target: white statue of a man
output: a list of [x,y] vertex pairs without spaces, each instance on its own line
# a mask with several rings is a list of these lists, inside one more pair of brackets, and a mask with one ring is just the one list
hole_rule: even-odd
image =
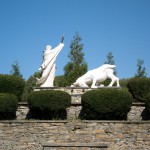
[[39,71],[43,72],[42,73],[42,77],[41,78],[37,78],[37,80],[36,84],[40,84],[40,87],[53,87],[53,83],[55,75],[56,65],[55,63],[56,59],[56,58],[64,46],[63,39],[64,41],[64,36],[62,36],[62,38],[61,42],[58,46],[53,49],[52,49],[50,45],[47,45],[45,50],[44,53],[43,58],[43,62],[39,69]]

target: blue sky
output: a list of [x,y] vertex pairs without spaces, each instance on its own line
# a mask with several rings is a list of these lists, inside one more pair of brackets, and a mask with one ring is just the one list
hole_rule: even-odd
[[150,76],[150,0],[0,0],[0,73],[5,74],[10,74],[11,66],[16,59],[19,62],[20,70],[24,78],[28,79],[30,75],[37,71],[42,62],[42,55],[43,51],[48,44],[54,47],[58,45],[61,39],[62,34],[66,35],[64,40],[65,46],[57,58],[56,64],[57,68],[56,75],[62,75],[64,66],[66,65],[69,60],[68,56],[70,49],[69,47],[72,39],[77,31],[82,38],[82,42],[84,46],[85,61],[88,63],[88,70],[97,68],[105,62],[108,52],[112,52],[117,68],[117,76],[120,78],[128,78],[135,75],[137,68],[137,58],[144,60],[144,64],[148,77]]

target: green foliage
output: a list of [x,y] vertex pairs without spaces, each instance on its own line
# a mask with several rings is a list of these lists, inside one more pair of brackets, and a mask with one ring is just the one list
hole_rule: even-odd
[[59,76],[56,76],[54,80],[54,86],[63,87],[65,87],[67,85],[67,81],[65,76],[63,75]]
[[67,81],[67,85],[69,85],[69,86],[76,81],[76,79],[82,75],[87,72],[87,65],[84,61],[83,44],[80,43],[82,39],[81,36],[80,37],[78,33],[76,33],[71,42],[70,47],[70,52],[68,56],[70,59],[70,63],[69,61],[65,67],[64,66],[64,71],[65,77]]
[[129,82],[130,78],[122,78],[124,79],[120,79],[119,82],[121,87],[123,88],[127,88],[128,80]]
[[8,93],[12,93],[17,96],[18,100],[20,101],[21,100],[21,96],[22,96],[24,90],[25,82],[23,78],[17,76],[7,75],[0,74],[0,92],[2,93],[6,93],[4,92]]
[[113,52],[109,52],[107,55],[107,61],[103,62],[106,64],[109,64],[114,65],[115,63],[114,57],[112,53]]
[[144,60],[138,59],[137,59],[137,74],[136,72],[135,77],[141,77],[139,78],[144,77],[146,77],[147,73],[146,75],[146,70],[144,66],[143,68]]
[[65,77],[67,81],[67,85],[69,86],[73,83],[81,76],[85,73],[87,72],[87,65],[85,63],[80,65],[72,63],[73,62],[67,62],[69,63],[65,66],[64,70],[65,68]]
[[[123,78],[125,79],[120,79],[119,82],[121,87],[123,88],[127,88],[127,86],[129,79],[127,79]],[[104,86],[108,86],[111,82],[111,79],[107,78],[109,79],[107,79],[100,84],[103,84]],[[115,81],[114,86],[116,86],[117,85]]]
[[66,119],[66,114],[67,116],[66,109],[67,108],[71,106],[71,96],[67,93],[63,91],[62,91],[44,90],[42,91],[35,91],[30,93],[28,97],[28,102],[30,106],[30,110],[31,112],[32,118],[45,119],[57,119],[61,118],[62,119]]
[[[115,65],[115,62],[114,57],[112,53],[113,52],[108,52],[107,56],[105,57],[107,57],[107,61],[104,62],[104,64],[108,64]],[[116,69],[114,69],[114,73],[116,76],[117,72]]]
[[80,43],[81,39],[82,40],[81,36],[77,33],[76,32],[75,37],[74,35],[72,42],[71,40],[70,49],[71,49],[69,54],[68,57],[70,58],[71,62],[73,62],[77,64],[81,64],[83,61],[84,57],[84,53],[82,52],[83,48],[83,44]]
[[18,105],[17,97],[13,94],[9,93],[0,93],[0,119],[14,119],[15,117],[15,113],[17,109]]
[[129,90],[129,91],[132,95],[134,99],[134,101],[139,101],[143,102],[145,101],[144,97],[150,92],[150,78],[131,78],[128,82],[127,86]]
[[145,97],[145,106],[146,110],[150,113],[150,93],[148,93]]
[[132,97],[130,93],[126,90],[107,89],[100,89],[98,90],[93,90],[89,91],[82,95],[82,110],[80,116],[83,119],[87,119],[96,120],[100,119],[105,120],[114,120],[126,119],[127,115],[127,114],[130,110],[132,103]]
[[30,76],[28,80],[25,82],[25,86],[21,101],[27,101],[27,96],[28,98],[29,93],[33,91],[35,86],[36,86],[36,78],[38,78],[42,75],[40,74],[42,73],[36,72],[34,74]]
[[20,74],[20,69],[18,61],[15,61],[13,65],[12,63],[12,67],[11,65],[12,68],[10,72],[10,75],[15,76],[21,77],[22,78],[23,77],[21,73]]
[[[111,79],[107,78],[109,79],[107,79],[100,84],[103,84],[104,86],[108,86],[111,82]],[[116,86],[116,84],[117,86],[116,81],[113,86]]]

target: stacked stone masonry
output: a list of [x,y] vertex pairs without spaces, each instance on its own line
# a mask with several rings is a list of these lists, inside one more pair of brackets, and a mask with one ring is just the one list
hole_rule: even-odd
[[98,149],[117,150],[150,150],[150,121],[142,122],[133,122],[119,121],[121,122],[115,121],[70,121],[72,122],[66,121],[0,121],[0,150],[65,150],[73,150],[71,149],[80,150]]
[[[78,119],[79,113],[82,108],[81,103],[81,95],[86,91],[92,89],[63,89],[57,88],[53,90],[62,90],[67,92],[71,94],[72,100],[72,106],[67,109],[67,120],[63,121],[42,121],[26,120],[26,117],[29,111],[28,104],[26,103],[19,103],[18,109],[16,113],[18,119],[11,121],[0,121],[0,150],[99,150],[97,149],[104,150],[150,150],[150,119],[145,114],[145,107],[143,103],[133,104],[129,113],[128,114],[127,121],[82,121]],[[40,88],[35,90],[41,90]]]

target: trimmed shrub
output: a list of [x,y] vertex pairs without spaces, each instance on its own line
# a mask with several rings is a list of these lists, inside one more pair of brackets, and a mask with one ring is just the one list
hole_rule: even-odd
[[127,86],[129,91],[132,95],[134,99],[134,101],[138,101],[143,102],[145,101],[144,97],[150,92],[150,78],[133,78],[129,80]]
[[119,82],[121,87],[123,88],[127,88],[128,80],[129,82],[130,78],[122,78],[124,79],[120,79]]
[[30,106],[29,105],[30,110],[30,114],[29,118],[44,119],[66,119],[67,115],[66,108],[70,107],[71,105],[71,96],[67,93],[63,91],[45,90],[41,91],[35,91],[30,93],[28,97],[28,102]]
[[0,119],[14,119],[16,117],[15,113],[17,109],[18,105],[18,101],[16,96],[14,94],[8,93],[0,93]]
[[80,115],[81,119],[100,120],[98,119],[105,120],[114,120],[126,119],[127,115],[127,114],[130,110],[132,103],[132,95],[126,90],[107,89],[100,89],[98,90],[92,90],[87,92],[82,95],[82,110]]
[[[127,86],[129,79],[127,78],[128,79],[123,78],[125,79],[120,79],[119,82],[121,87],[123,88],[127,88]],[[105,84],[103,85],[107,86],[111,83],[111,79],[107,79],[101,84]],[[116,86],[116,84],[117,86],[116,81],[113,86]]]
[[[109,78],[107,79],[100,84],[104,84],[102,85],[107,86],[111,83],[111,79]],[[116,82],[112,85],[115,86],[117,85]]]
[[146,110],[150,113],[150,93],[148,93],[145,97],[145,106]]
[[20,77],[16,76],[6,75],[0,74],[0,93],[12,93],[17,96],[17,97],[20,102],[21,98],[22,94],[23,94],[25,83],[24,79]]

